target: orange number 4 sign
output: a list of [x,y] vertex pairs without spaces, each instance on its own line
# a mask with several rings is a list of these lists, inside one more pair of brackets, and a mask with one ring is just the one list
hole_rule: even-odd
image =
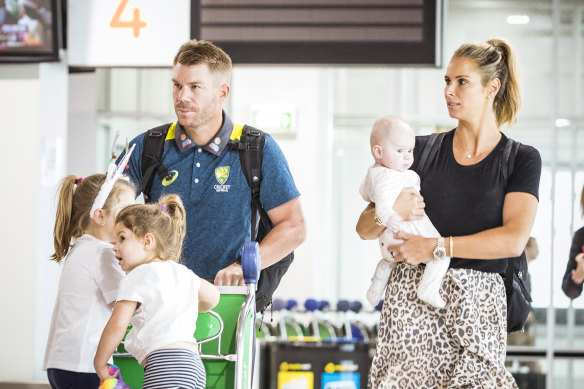
[[122,14],[127,5],[129,0],[121,0],[110,22],[110,27],[115,28],[131,28],[133,31],[133,37],[138,38],[140,34],[140,29],[146,27],[147,23],[140,19],[140,8],[133,8],[133,19],[129,20],[121,20]]

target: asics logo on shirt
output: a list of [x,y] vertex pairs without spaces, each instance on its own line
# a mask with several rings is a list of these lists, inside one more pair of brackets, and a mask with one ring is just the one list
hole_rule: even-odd
[[163,186],[167,186],[173,183],[177,178],[179,174],[177,170],[172,170],[163,178],[162,183]]

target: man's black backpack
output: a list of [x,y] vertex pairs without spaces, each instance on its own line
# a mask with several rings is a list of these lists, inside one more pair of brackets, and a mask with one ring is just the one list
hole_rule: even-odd
[[[260,203],[260,187],[262,176],[263,149],[265,141],[265,133],[246,124],[242,129],[241,138],[229,141],[229,150],[238,150],[242,169],[252,193],[251,200],[251,240],[261,242],[271,229],[273,225],[267,213]],[[165,139],[171,124],[149,129],[145,134],[143,143],[142,166],[142,180],[140,184],[140,190],[143,194],[146,202],[150,202],[150,191],[154,177],[157,172],[163,177],[169,173],[162,163]],[[263,311],[271,302],[272,296],[279,284],[281,279],[288,269],[294,258],[293,251],[281,260],[261,271],[256,292],[256,311]]]
[[[507,302],[507,332],[522,331],[526,320],[531,308],[531,296],[526,286],[527,274],[527,262],[524,252],[520,257],[508,259],[506,273],[502,275],[504,280],[506,290]],[[417,166],[417,172],[421,175],[434,163],[446,133],[433,133],[429,138],[422,150]],[[520,143],[509,138],[503,151],[501,171],[505,182],[511,176],[514,166],[515,159]]]

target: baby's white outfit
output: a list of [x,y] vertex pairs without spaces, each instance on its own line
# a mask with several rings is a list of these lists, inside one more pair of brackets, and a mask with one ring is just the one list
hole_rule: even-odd
[[125,347],[140,363],[153,351],[176,342],[191,342],[197,345],[194,336],[198,314],[198,293],[201,281],[199,277],[184,265],[171,261],[145,263],[138,266],[128,273],[123,281],[118,294],[118,301],[126,300],[142,303],[133,315],[131,320],[132,328],[126,336]]
[[[392,218],[396,220],[401,220],[392,208],[403,187],[413,187],[420,191],[420,178],[413,170],[407,170],[402,172],[381,166],[370,166],[366,176],[360,187],[360,193],[365,201],[374,202],[377,215],[384,225]],[[386,246],[402,242],[395,239],[393,235],[398,229],[407,233],[427,237],[437,238],[441,236],[424,212],[423,219],[412,221],[399,221],[396,229],[386,228],[379,238],[380,247],[383,259],[378,262],[375,273],[372,279],[372,283],[367,293],[367,299],[372,305],[376,305],[382,297],[391,272],[396,263]],[[432,259],[428,261],[417,291],[418,297],[429,304],[442,309],[446,305],[439,293],[442,281],[449,267],[451,258],[447,257],[441,260]]]
[[125,275],[114,255],[113,246],[90,235],[85,234],[75,240],[64,261],[59,284],[56,302],[53,312],[43,366],[43,370],[50,368],[86,373],[95,373],[93,361],[102,332],[111,315],[121,281]]

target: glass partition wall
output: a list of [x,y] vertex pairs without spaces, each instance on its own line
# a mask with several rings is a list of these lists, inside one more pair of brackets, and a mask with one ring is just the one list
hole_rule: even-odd
[[[543,161],[539,209],[532,233],[539,247],[539,256],[529,265],[533,299],[533,321],[526,332],[512,335],[509,340],[508,367],[516,376],[521,387],[536,388],[580,388],[584,375],[584,297],[571,301],[561,290],[562,278],[565,271],[573,232],[584,225],[579,197],[584,184],[584,153],[580,152],[584,146],[584,71],[582,65],[584,58],[584,1],[479,1],[449,0],[446,14],[444,52],[444,66],[440,69],[335,69],[335,93],[334,140],[334,191],[339,194],[335,208],[339,217],[338,254],[340,264],[351,263],[354,257],[378,257],[376,245],[360,242],[353,231],[356,219],[365,205],[355,188],[371,160],[368,143],[370,126],[377,117],[390,113],[397,114],[412,123],[418,134],[426,134],[438,129],[451,129],[456,125],[448,118],[443,96],[443,74],[451,54],[463,42],[483,41],[498,35],[509,40],[519,56],[520,78],[523,101],[517,124],[503,132],[519,141],[534,146],[540,151]],[[369,263],[363,270],[341,265],[337,270],[339,295],[343,296],[352,280],[359,279],[358,284],[366,283],[374,265]],[[374,96],[365,101],[362,96]]]
[[[364,295],[379,256],[377,243],[360,241],[354,229],[357,218],[366,204],[359,196],[358,187],[371,161],[369,149],[369,130],[375,119],[388,113],[400,116],[413,125],[418,134],[426,134],[438,129],[452,129],[457,123],[448,117],[443,97],[444,71],[452,53],[461,43],[486,40],[498,36],[508,39],[518,54],[523,102],[517,125],[503,132],[540,150],[543,161],[539,208],[532,234],[539,247],[539,254],[529,267],[533,299],[533,320],[526,333],[512,336],[508,354],[508,367],[521,381],[521,388],[576,388],[584,379],[584,296],[570,302],[561,289],[573,232],[584,225],[579,201],[584,182],[584,100],[584,0],[483,1],[451,0],[446,2],[442,68],[340,66],[326,67],[234,66],[232,92],[226,109],[234,119],[252,124],[254,107],[274,103],[287,107],[295,121],[292,134],[273,134],[283,148],[300,189],[309,230],[307,241],[297,252],[297,258],[276,294],[285,297],[365,300]],[[97,124],[100,146],[107,151],[113,139],[113,129],[120,129],[123,137],[131,138],[144,130],[175,119],[171,99],[170,69],[97,69],[98,111]],[[312,285],[293,292],[287,283],[301,282],[305,285],[312,280]],[[104,157],[95,163],[102,168],[107,162]]]

